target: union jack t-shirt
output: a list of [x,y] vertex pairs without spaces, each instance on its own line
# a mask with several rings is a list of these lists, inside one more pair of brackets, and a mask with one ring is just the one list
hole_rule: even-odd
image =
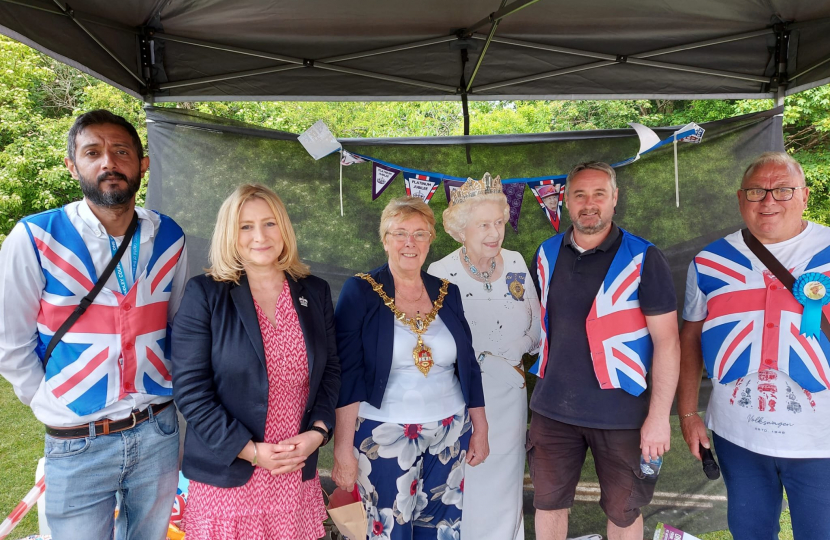
[[[799,331],[802,307],[744,244],[740,232],[736,232],[706,247],[689,266],[683,318],[688,321],[705,321],[702,331],[702,343],[707,372],[715,381],[707,412],[707,427],[732,442],[759,454],[789,458],[830,458],[830,392],[825,391],[828,379],[828,343],[822,334],[818,340],[801,335]],[[809,222],[803,232],[790,240],[765,246],[796,278],[805,272],[830,273],[830,228]]]

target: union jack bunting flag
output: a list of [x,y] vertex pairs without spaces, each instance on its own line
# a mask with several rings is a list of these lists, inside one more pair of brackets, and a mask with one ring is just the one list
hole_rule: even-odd
[[528,183],[537,201],[545,213],[555,231],[559,232],[561,221],[562,206],[564,197],[565,179],[561,178],[559,179],[547,179]]
[[404,177],[407,196],[419,197],[428,204],[436,191],[441,181],[441,177],[428,176],[425,174],[404,172]]
[[[698,285],[707,298],[708,315],[704,323],[701,339],[704,361],[709,377],[725,384],[751,373],[772,369],[785,373],[810,393],[830,388],[830,343],[822,332],[817,338],[801,335],[799,330],[803,308],[781,282],[758,262],[755,267],[738,232],[711,244],[696,256],[694,261]],[[796,277],[805,272],[819,272],[830,276],[830,248],[826,248],[799,268],[790,268],[791,273]],[[825,306],[825,315],[830,312]]]
[[[127,294],[105,288],[97,295],[94,302],[64,336],[53,352],[46,368],[46,385],[57,399],[79,415],[90,414],[133,393],[172,395],[172,387],[170,375],[167,310],[175,268],[184,247],[184,236],[177,224],[165,216],[161,216],[161,224],[154,238],[152,255],[147,265]],[[39,337],[37,352],[41,359],[52,336],[94,285],[98,278],[89,251],[62,209],[26,218],[25,222],[38,255],[46,281],[37,322]]]

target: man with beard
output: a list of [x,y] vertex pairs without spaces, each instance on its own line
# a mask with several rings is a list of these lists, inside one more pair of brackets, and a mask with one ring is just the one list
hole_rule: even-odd
[[600,505],[606,515],[609,540],[643,539],[643,523],[640,508],[651,501],[660,465],[641,468],[641,462],[657,462],[670,445],[669,415],[679,372],[679,344],[676,315],[676,300],[669,266],[663,254],[652,244],[616,226],[612,221],[618,197],[615,170],[603,162],[589,162],[576,165],[565,182],[565,201],[573,226],[544,242],[537,251],[534,280],[542,303],[542,338],[537,372],[538,378],[530,404],[533,413],[527,444],[530,471],[535,489],[536,533],[539,540],[563,540],[567,537],[568,517],[588,447],[592,451],[601,490]]
[[[114,526],[117,538],[160,540],[165,538],[177,482],[179,438],[177,416],[173,405],[168,346],[170,322],[180,302],[187,273],[183,230],[170,218],[135,206],[135,195],[149,164],[135,128],[123,118],[101,109],[78,116],[69,132],[66,165],[72,177],[78,180],[85,199],[22,219],[7,236],[0,252],[0,374],[12,384],[18,397],[45,426],[46,517],[55,539],[111,538]],[[88,297],[124,242],[123,255],[90,304]],[[118,493],[121,498],[119,517],[113,521]],[[83,312],[71,325],[67,321],[74,312]]]

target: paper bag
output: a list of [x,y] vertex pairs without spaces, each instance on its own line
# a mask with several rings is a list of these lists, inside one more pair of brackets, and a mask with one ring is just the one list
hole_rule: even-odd
[[329,503],[327,507],[328,514],[342,535],[350,540],[366,540],[367,536],[367,516],[356,485],[351,493],[345,491],[338,488],[334,490],[329,498]]

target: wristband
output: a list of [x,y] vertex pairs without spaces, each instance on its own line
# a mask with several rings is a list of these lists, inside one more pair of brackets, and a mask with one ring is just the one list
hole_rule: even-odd
[[254,467],[258,466],[257,465],[257,445],[255,441],[254,444],[254,456],[251,462],[251,465]]
[[330,434],[327,430],[315,425],[309,426],[309,431],[315,431],[323,436],[323,440],[320,447],[325,446],[329,441]]
[[698,414],[697,411],[692,412],[681,415],[678,415],[680,420],[693,416]]

